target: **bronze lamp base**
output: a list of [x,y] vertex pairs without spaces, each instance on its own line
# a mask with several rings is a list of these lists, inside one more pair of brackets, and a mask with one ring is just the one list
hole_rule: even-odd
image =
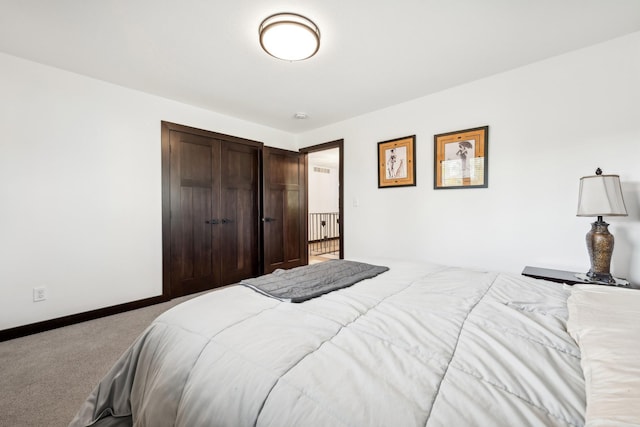
[[592,281],[601,283],[616,284],[616,279],[610,273],[610,266],[614,245],[614,239],[613,235],[609,233],[608,228],[609,224],[603,221],[602,216],[598,216],[597,221],[593,222],[591,230],[586,235],[586,240],[591,266],[590,270],[586,274],[587,278]]
[[591,266],[590,270],[585,274],[580,273],[574,275],[579,279],[596,284],[616,286],[631,286],[627,280],[614,277],[610,272],[610,265],[614,244],[614,239],[613,235],[609,233],[608,228],[609,224],[603,221],[600,215],[597,221],[591,224],[593,228],[586,234],[586,240]]

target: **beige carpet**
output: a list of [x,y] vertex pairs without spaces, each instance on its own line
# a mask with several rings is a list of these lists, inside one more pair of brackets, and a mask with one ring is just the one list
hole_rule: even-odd
[[133,341],[158,315],[177,304],[197,295],[180,298],[164,303],[124,313],[0,343],[0,427],[44,426],[48,427],[67,426],[82,403],[95,386]]

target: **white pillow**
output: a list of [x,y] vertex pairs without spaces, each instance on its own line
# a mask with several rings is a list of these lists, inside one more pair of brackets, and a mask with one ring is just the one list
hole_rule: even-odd
[[582,355],[581,364],[585,378],[587,407],[585,417],[585,426],[590,427],[640,426],[640,290],[600,285],[574,285],[568,300],[569,317],[567,327],[568,331],[578,344]]

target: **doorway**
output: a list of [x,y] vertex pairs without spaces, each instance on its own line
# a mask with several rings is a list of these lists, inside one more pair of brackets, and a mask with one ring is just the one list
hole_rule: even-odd
[[308,230],[307,243],[309,264],[344,258],[343,177],[343,139],[299,150],[307,155],[307,200]]

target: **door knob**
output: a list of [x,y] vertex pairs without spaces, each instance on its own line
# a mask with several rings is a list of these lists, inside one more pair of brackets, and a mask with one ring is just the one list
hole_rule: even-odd
[[276,220],[275,218],[266,217],[261,220],[264,222],[272,222]]

